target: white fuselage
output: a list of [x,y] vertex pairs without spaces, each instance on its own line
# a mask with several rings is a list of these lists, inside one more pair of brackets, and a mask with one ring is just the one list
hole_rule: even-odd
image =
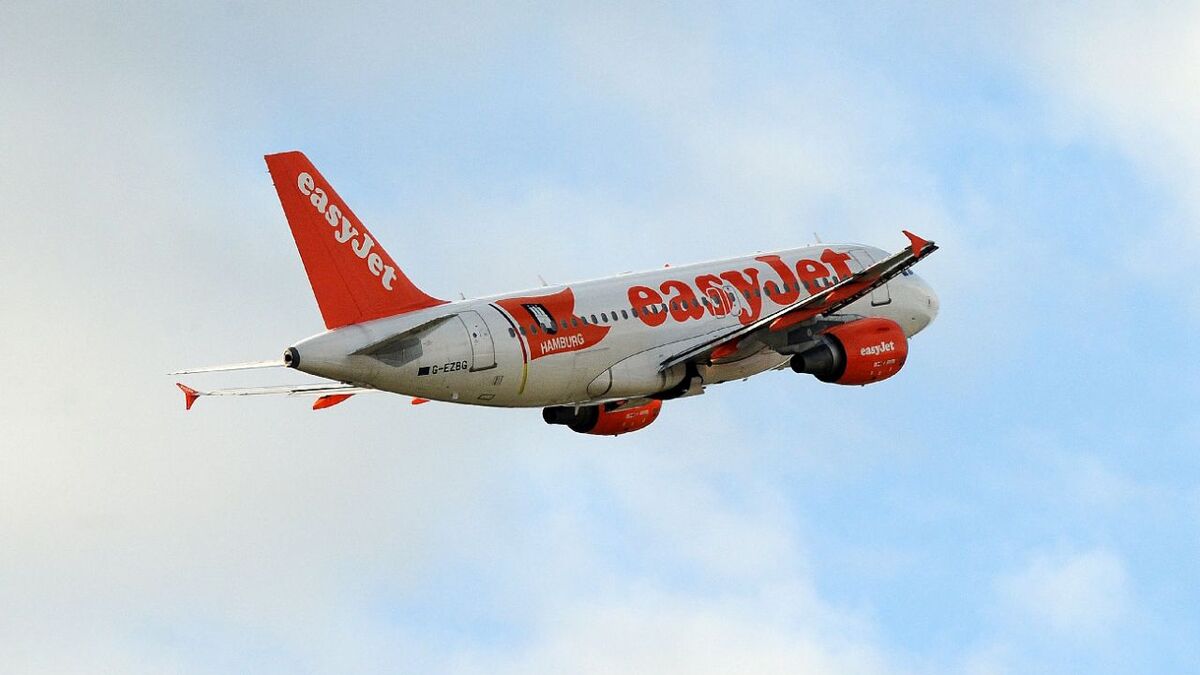
[[[431,400],[506,407],[537,407],[587,403],[657,394],[682,379],[682,370],[659,371],[663,361],[683,350],[789,304],[887,256],[874,247],[849,244],[815,246],[652,271],[452,303],[336,329],[309,338],[294,346],[298,370],[322,377]],[[937,314],[937,297],[926,283],[910,271],[843,309],[839,315],[888,318],[899,324],[908,338],[925,328]],[[788,357],[760,342],[751,342],[715,365],[697,367],[704,385],[745,378],[786,364]]]

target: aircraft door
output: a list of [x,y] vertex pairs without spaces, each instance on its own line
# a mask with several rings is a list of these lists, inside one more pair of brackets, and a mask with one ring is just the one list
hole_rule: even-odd
[[472,372],[486,370],[496,367],[495,352],[495,346],[489,328],[478,312],[472,310],[460,313],[459,318],[463,323],[469,337],[473,354]]
[[[849,251],[852,257],[852,262],[857,263],[851,266],[854,272],[859,272],[873,264],[874,259],[870,252],[864,249],[853,249]],[[871,302],[872,306],[879,306],[889,304],[891,300],[889,287],[886,283],[872,291],[871,298]]]

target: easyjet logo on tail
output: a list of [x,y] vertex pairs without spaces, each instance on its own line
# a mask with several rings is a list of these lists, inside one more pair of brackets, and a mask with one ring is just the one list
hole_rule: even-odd
[[313,207],[322,214],[331,227],[336,228],[332,233],[334,238],[339,244],[348,245],[357,257],[364,260],[367,268],[375,277],[380,277],[383,288],[389,291],[393,290],[392,283],[396,276],[395,266],[386,264],[380,254],[371,250],[376,244],[369,234],[360,231],[343,212],[344,207],[331,203],[325,190],[317,186],[312,176],[306,172],[301,172],[297,177],[297,187],[303,195],[308,196]]

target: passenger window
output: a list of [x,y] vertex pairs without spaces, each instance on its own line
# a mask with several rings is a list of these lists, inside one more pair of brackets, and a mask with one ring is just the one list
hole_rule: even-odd
[[576,317],[572,317],[571,321],[572,327],[578,327],[579,325],[578,319]]
[[[634,317],[636,318],[638,315],[637,309],[635,308],[631,308],[630,310],[630,314]],[[622,311],[624,315],[624,310],[622,310]]]
[[612,319],[614,322],[618,321],[618,315],[617,310],[612,310],[611,313]]
[[761,289],[755,287],[754,292],[755,297],[761,297],[762,295]]
[[538,329],[537,324],[531,324],[530,329],[531,334],[533,335],[537,335],[538,333]]
[[591,317],[590,317],[593,324],[599,323],[598,322],[596,316],[597,315],[591,315]]
[[508,329],[508,332],[510,336],[510,338],[514,338],[516,337],[516,333],[514,329],[510,326]]
[[520,328],[520,332],[523,336],[528,334],[524,326],[521,326]]
[[675,302],[671,302],[671,307],[672,311],[678,311],[679,309],[679,304]]
[[600,316],[601,316],[601,318],[602,322],[607,323],[609,319],[607,313],[602,312]]
[[568,329],[569,326],[567,321],[562,319],[561,323],[561,327],[564,329]]

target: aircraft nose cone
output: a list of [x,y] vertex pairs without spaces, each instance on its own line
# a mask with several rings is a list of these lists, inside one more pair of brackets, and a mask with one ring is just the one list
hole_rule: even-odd
[[911,318],[913,330],[913,334],[920,332],[930,325],[936,317],[940,308],[940,302],[938,296],[925,281],[914,276],[910,278],[912,283],[911,308]]

